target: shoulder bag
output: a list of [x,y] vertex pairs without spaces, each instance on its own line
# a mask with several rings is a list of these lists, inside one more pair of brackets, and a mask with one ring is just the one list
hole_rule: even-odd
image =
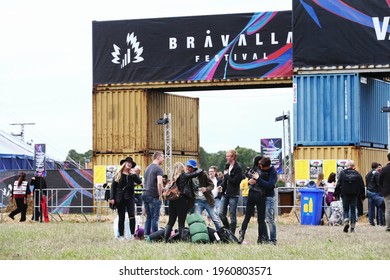
[[172,201],[178,199],[180,196],[180,191],[176,183],[174,181],[163,193],[163,197],[165,200]]

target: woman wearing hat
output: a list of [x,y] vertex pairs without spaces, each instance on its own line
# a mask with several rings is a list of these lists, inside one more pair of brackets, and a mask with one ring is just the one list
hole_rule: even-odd
[[140,178],[136,174],[132,172],[132,168],[133,168],[137,165],[130,156],[120,161],[121,167],[115,175],[114,179],[111,186],[109,203],[116,206],[118,213],[118,222],[119,238],[123,238],[124,236],[125,214],[127,209],[129,220],[131,239],[134,234],[135,228],[135,210],[134,187],[135,184],[140,184],[141,182]]

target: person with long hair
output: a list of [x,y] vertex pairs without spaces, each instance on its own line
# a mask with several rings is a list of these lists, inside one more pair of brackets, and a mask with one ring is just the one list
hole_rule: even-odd
[[130,156],[120,161],[121,167],[115,175],[111,186],[109,203],[113,205],[117,208],[118,214],[118,223],[119,239],[123,239],[124,235],[125,215],[127,210],[129,220],[130,234],[130,239],[132,239],[135,231],[135,209],[134,186],[136,184],[141,184],[141,181],[137,174],[131,170],[137,165]]
[[11,212],[8,216],[13,220],[15,219],[14,216],[20,213],[21,213],[21,217],[20,222],[22,222],[26,221],[27,203],[27,199],[28,197],[31,193],[30,186],[27,180],[26,179],[26,173],[22,172],[21,172],[18,177],[18,178],[14,183],[11,194],[10,200],[11,202],[14,198],[17,208]]
[[270,242],[276,246],[276,227],[273,222],[273,211],[269,211],[268,220],[270,227],[270,235],[269,237],[266,221],[266,198],[268,194],[270,198],[274,198],[271,194],[274,190],[277,179],[277,173],[275,169],[271,164],[271,161],[269,157],[255,156],[254,162],[252,170],[247,172],[249,188],[248,199],[245,217],[239,232],[239,243],[241,244],[244,240],[247,227],[250,220],[254,213],[255,206],[257,210],[258,234],[257,244]]
[[[240,244],[244,241],[245,233],[251,218],[255,212],[255,207],[257,208],[258,220],[258,236],[265,236],[265,226],[266,228],[265,220],[265,195],[261,196],[260,192],[266,193],[262,189],[253,187],[249,182],[249,179],[255,179],[251,181],[252,184],[256,184],[256,179],[261,171],[259,167],[259,163],[263,156],[256,156],[254,159],[253,165],[245,174],[246,178],[248,178],[248,186],[249,190],[248,193],[248,198],[246,207],[245,212],[245,216],[239,232],[239,242]],[[262,208],[264,211],[260,211]]]
[[202,171],[202,169],[198,169],[194,172],[190,173],[185,173],[185,166],[180,162],[176,162],[173,167],[171,183],[165,187],[169,188],[170,184],[176,184],[180,192],[180,196],[175,200],[169,201],[169,217],[168,222],[165,228],[164,237],[165,242],[168,242],[171,232],[176,220],[178,220],[178,228],[179,232],[180,240],[182,240],[183,229],[185,224],[185,220],[188,212],[193,207],[195,199],[195,194],[193,188],[192,180],[190,179],[197,177]]
[[335,189],[336,185],[336,173],[332,172],[331,172],[328,177],[325,187],[326,197],[326,202],[329,207],[330,205],[330,203],[336,200],[334,196]]

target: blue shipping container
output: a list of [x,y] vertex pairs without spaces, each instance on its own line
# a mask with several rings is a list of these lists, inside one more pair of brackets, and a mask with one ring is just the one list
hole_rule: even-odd
[[387,113],[381,113],[381,107],[387,106],[387,102],[390,98],[390,83],[353,73],[354,74],[336,74],[298,75],[294,76],[295,101],[294,106],[294,146],[328,146],[347,145],[380,148],[386,148],[388,139]]

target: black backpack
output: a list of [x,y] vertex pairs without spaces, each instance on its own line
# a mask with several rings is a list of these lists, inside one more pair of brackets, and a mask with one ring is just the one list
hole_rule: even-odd
[[221,227],[217,232],[220,239],[219,242],[224,243],[237,243],[238,245],[238,240],[236,236],[228,229],[224,227]]

